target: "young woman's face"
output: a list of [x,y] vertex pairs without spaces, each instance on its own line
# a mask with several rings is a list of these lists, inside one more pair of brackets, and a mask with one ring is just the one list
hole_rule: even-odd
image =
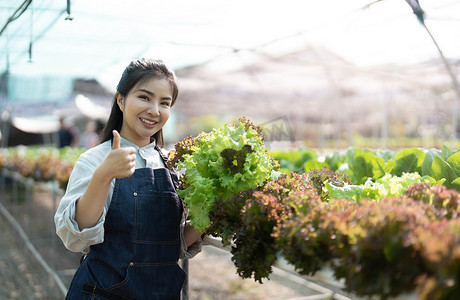
[[160,130],[164,126],[170,115],[170,110],[172,103],[172,90],[169,82],[165,79],[156,79],[154,78],[136,86],[124,97],[117,93],[117,102],[123,114],[123,120],[120,135],[140,147],[142,147],[150,143],[150,137]]

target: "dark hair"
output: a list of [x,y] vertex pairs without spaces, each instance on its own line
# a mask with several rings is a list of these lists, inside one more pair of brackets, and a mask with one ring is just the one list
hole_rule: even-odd
[[[153,78],[158,79],[167,79],[170,85],[172,92],[172,101],[171,106],[174,105],[178,95],[178,87],[174,73],[164,64],[162,60],[140,59],[131,62],[125,69],[117,86],[117,93],[120,93],[125,98],[135,86]],[[117,103],[117,94],[115,94],[110,115],[108,120],[103,130],[101,138],[101,143],[113,139],[113,130],[121,131],[123,120],[123,114]],[[157,146],[164,147],[164,142],[162,130],[161,129],[151,137],[151,141],[156,140]]]

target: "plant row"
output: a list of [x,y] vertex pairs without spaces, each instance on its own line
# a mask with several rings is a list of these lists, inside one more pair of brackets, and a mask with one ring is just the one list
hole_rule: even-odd
[[376,180],[388,174],[393,175],[400,176],[404,173],[411,173],[416,172],[422,176],[427,176],[432,177],[437,183],[443,183],[446,187],[460,191],[460,152],[457,150],[451,150],[445,146],[440,149],[434,149],[405,148],[398,151],[382,150],[370,150],[353,147],[344,152],[335,151],[322,156],[312,149],[303,149],[284,151],[270,151],[271,155],[280,163],[281,169],[287,172],[291,172],[302,173],[311,170],[323,167],[327,167],[336,172],[340,172],[346,174],[354,184],[363,184],[369,179]]
[[79,156],[84,150],[79,148],[72,148],[68,147],[59,149],[48,147],[17,147],[0,150],[0,171],[4,168],[10,171],[16,172],[27,178],[31,178],[36,181],[57,181],[60,188],[65,190],[71,172],[75,163]]

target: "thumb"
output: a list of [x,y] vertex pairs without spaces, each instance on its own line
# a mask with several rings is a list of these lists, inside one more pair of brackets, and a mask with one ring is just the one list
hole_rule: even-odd
[[120,137],[119,133],[115,130],[112,131],[113,135],[113,138],[112,149],[116,149],[121,148],[120,143]]

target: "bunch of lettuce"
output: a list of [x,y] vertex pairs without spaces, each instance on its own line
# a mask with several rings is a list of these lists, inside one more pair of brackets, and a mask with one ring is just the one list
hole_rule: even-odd
[[216,199],[227,199],[239,192],[260,186],[277,175],[274,159],[270,156],[264,144],[261,129],[253,124],[247,118],[241,118],[237,124],[226,124],[218,128],[213,129],[210,133],[201,133],[195,138],[189,137],[176,144],[174,149],[169,154],[170,159],[168,166],[178,170],[180,175],[180,185],[178,194],[184,201],[189,211],[191,225],[199,231],[204,231],[210,225],[209,212],[213,209]]

